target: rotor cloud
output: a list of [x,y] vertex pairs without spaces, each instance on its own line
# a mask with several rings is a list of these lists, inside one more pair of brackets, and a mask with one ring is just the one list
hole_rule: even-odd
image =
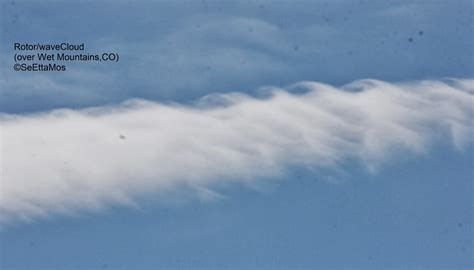
[[[129,101],[117,106],[76,110],[64,109],[29,115],[1,114],[1,178],[0,223],[32,219],[53,214],[99,209],[107,205],[136,203],[138,198],[147,194],[157,194],[179,186],[186,186],[198,190],[211,190],[213,184],[226,181],[252,183],[255,179],[268,178],[282,173],[291,165],[306,166],[312,168],[334,168],[347,161],[357,161],[371,169],[402,154],[424,153],[434,143],[448,141],[460,150],[472,142],[474,94],[474,81],[466,79],[452,79],[442,81],[430,80],[402,83],[390,83],[374,80],[361,80],[339,88],[315,82],[302,82],[285,89],[272,88],[267,98],[257,98],[237,93],[206,97],[194,105],[164,104],[140,100]],[[305,93],[290,93],[293,88],[305,88]]]

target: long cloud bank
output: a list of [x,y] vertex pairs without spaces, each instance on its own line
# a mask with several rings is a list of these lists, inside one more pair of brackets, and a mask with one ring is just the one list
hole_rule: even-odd
[[[234,93],[204,98],[195,105],[162,104],[148,101],[130,101],[117,106],[75,110],[66,109],[31,115],[1,115],[1,174],[0,223],[32,219],[53,214],[99,209],[107,205],[124,204],[133,205],[141,196],[165,192],[179,186],[211,192],[213,183],[240,182],[251,183],[257,179],[279,175],[292,165],[320,168],[335,168],[347,161],[359,162],[371,170],[399,156],[426,152],[433,143],[446,142],[461,150],[473,141],[474,79],[452,79],[442,81],[429,80],[403,83],[390,83],[373,80],[361,80],[339,88],[314,82],[302,82],[285,89],[272,88],[267,97],[257,98]],[[290,93],[296,89],[306,89],[305,93]]]

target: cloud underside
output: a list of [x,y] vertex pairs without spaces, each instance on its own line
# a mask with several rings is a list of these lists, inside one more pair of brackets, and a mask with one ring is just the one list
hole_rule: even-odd
[[[205,196],[214,196],[213,185],[228,182],[251,184],[257,181],[270,181],[292,166],[303,166],[315,171],[331,168],[337,170],[346,162],[355,162],[371,171],[379,168],[381,164],[391,162],[401,156],[425,153],[434,143],[448,143],[461,150],[472,142],[474,94],[474,80],[462,79],[452,79],[440,81],[430,80],[396,84],[373,80],[361,80],[339,88],[315,82],[301,82],[285,89],[269,88],[265,97],[257,98],[236,93],[205,97],[194,105],[164,104],[140,100],[129,101],[117,106],[99,107],[83,110],[58,110],[32,115],[15,115],[5,114],[1,116],[1,171],[0,223],[18,220],[29,220],[50,215],[100,209],[110,205],[135,205],[143,195],[159,195],[179,186],[190,188]],[[304,93],[294,94],[296,88]]]

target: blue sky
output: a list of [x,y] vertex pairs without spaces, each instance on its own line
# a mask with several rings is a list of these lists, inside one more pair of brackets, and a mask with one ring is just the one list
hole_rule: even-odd
[[[473,1],[245,1],[212,2],[208,1],[1,1],[0,22],[2,37],[0,44],[0,106],[2,129],[2,198],[0,205],[0,269],[80,269],[231,268],[235,269],[340,268],[378,269],[382,268],[463,269],[473,268],[473,111],[474,76]],[[88,53],[117,51],[122,59],[117,63],[70,63],[65,73],[12,71],[13,42],[84,42]]]

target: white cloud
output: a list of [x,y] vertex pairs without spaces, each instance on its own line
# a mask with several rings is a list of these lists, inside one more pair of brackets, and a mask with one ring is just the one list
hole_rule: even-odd
[[279,174],[292,165],[305,166],[315,169],[331,168],[347,161],[359,161],[371,170],[400,154],[424,153],[432,143],[450,141],[459,149],[472,142],[474,94],[474,80],[424,81],[395,84],[372,80],[362,80],[340,88],[313,82],[302,82],[289,88],[308,88],[306,94],[293,94],[281,89],[274,88],[270,97],[258,99],[240,94],[227,94],[218,96],[221,105],[212,104],[217,98],[205,98],[197,106],[169,105],[145,101],[129,101],[119,106],[95,108],[84,110],[59,110],[33,115],[1,115],[1,177],[0,222],[31,219],[58,213],[73,213],[80,210],[94,210],[110,204],[134,204],[139,197],[164,192],[177,186],[190,187],[204,197],[219,197],[212,190],[212,184],[227,181],[249,183],[263,177],[268,178]]

